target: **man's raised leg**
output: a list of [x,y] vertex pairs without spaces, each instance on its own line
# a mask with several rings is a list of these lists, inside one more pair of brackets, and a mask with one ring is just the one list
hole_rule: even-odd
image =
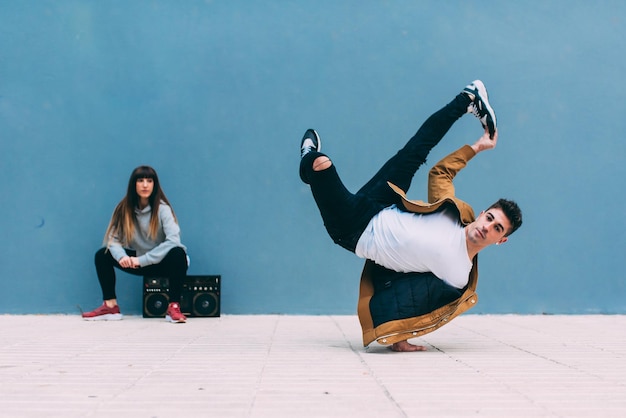
[[489,103],[486,89],[480,80],[476,80],[467,86],[449,103],[426,119],[413,137],[392,158],[387,161],[368,183],[359,190],[356,194],[365,194],[376,200],[391,204],[396,202],[397,196],[388,186],[386,182],[390,182],[407,192],[415,173],[426,160],[429,153],[440,141],[458,119],[467,113],[473,113],[480,121],[484,128],[495,129],[495,114]]
[[301,159],[299,171],[302,181],[310,185],[313,196],[319,210],[327,231],[335,243],[350,251],[354,252],[358,239],[369,222],[371,218],[383,208],[381,205],[365,196],[356,196],[347,189],[342,182],[333,163],[327,155],[320,153],[321,143],[318,133],[310,129],[305,132],[301,142]]

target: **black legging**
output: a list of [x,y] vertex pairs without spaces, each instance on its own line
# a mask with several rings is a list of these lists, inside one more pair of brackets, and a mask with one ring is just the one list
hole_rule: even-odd
[[159,264],[150,265],[138,268],[122,268],[106,248],[102,248],[96,252],[95,257],[96,272],[102,289],[103,300],[116,299],[115,287],[116,279],[114,268],[115,267],[127,273],[140,276],[165,277],[169,278],[169,298],[170,302],[180,302],[182,288],[187,269],[187,259],[185,251],[180,247],[176,247],[171,249]]
[[353,252],[359,239],[372,217],[384,208],[399,202],[399,196],[387,185],[388,180],[406,192],[409,188],[414,174],[425,161],[429,153],[439,142],[458,119],[466,113],[470,100],[466,94],[459,94],[452,101],[429,117],[401,150],[384,164],[378,172],[355,195],[347,190],[339,177],[334,164],[326,170],[314,171],[312,167],[313,162],[317,157],[326,155],[318,152],[310,152],[302,158],[300,166],[300,176],[304,182],[310,184],[312,192],[328,233],[335,243]]

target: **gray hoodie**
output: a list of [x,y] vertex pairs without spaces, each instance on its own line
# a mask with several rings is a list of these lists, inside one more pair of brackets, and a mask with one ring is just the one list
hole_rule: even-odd
[[[157,235],[153,241],[149,236],[149,228],[151,212],[151,207],[148,206],[142,209],[135,208],[135,234],[131,241],[128,245],[129,249],[135,250],[141,267],[160,263],[170,250],[176,247],[180,247],[186,250],[180,240],[180,229],[174,218],[171,208],[166,204],[161,202],[158,212],[159,224]],[[124,247],[117,237],[111,236],[109,242],[108,248],[114,258],[118,261],[126,255]]]

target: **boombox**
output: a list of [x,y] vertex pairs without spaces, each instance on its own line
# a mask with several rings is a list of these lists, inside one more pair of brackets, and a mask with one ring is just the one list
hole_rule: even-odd
[[[189,317],[220,317],[220,275],[198,275],[196,276],[187,276],[184,282],[182,291],[180,304],[182,313]],[[143,279],[143,318],[161,317],[165,316],[169,302],[169,279],[162,277],[151,277],[145,276]]]

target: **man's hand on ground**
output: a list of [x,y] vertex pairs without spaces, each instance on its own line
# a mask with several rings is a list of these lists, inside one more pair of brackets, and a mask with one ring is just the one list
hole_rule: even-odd
[[406,341],[401,341],[393,344],[390,348],[392,351],[399,352],[407,352],[422,351],[426,351],[426,347],[424,346],[416,345],[408,343],[408,341],[404,340]]

